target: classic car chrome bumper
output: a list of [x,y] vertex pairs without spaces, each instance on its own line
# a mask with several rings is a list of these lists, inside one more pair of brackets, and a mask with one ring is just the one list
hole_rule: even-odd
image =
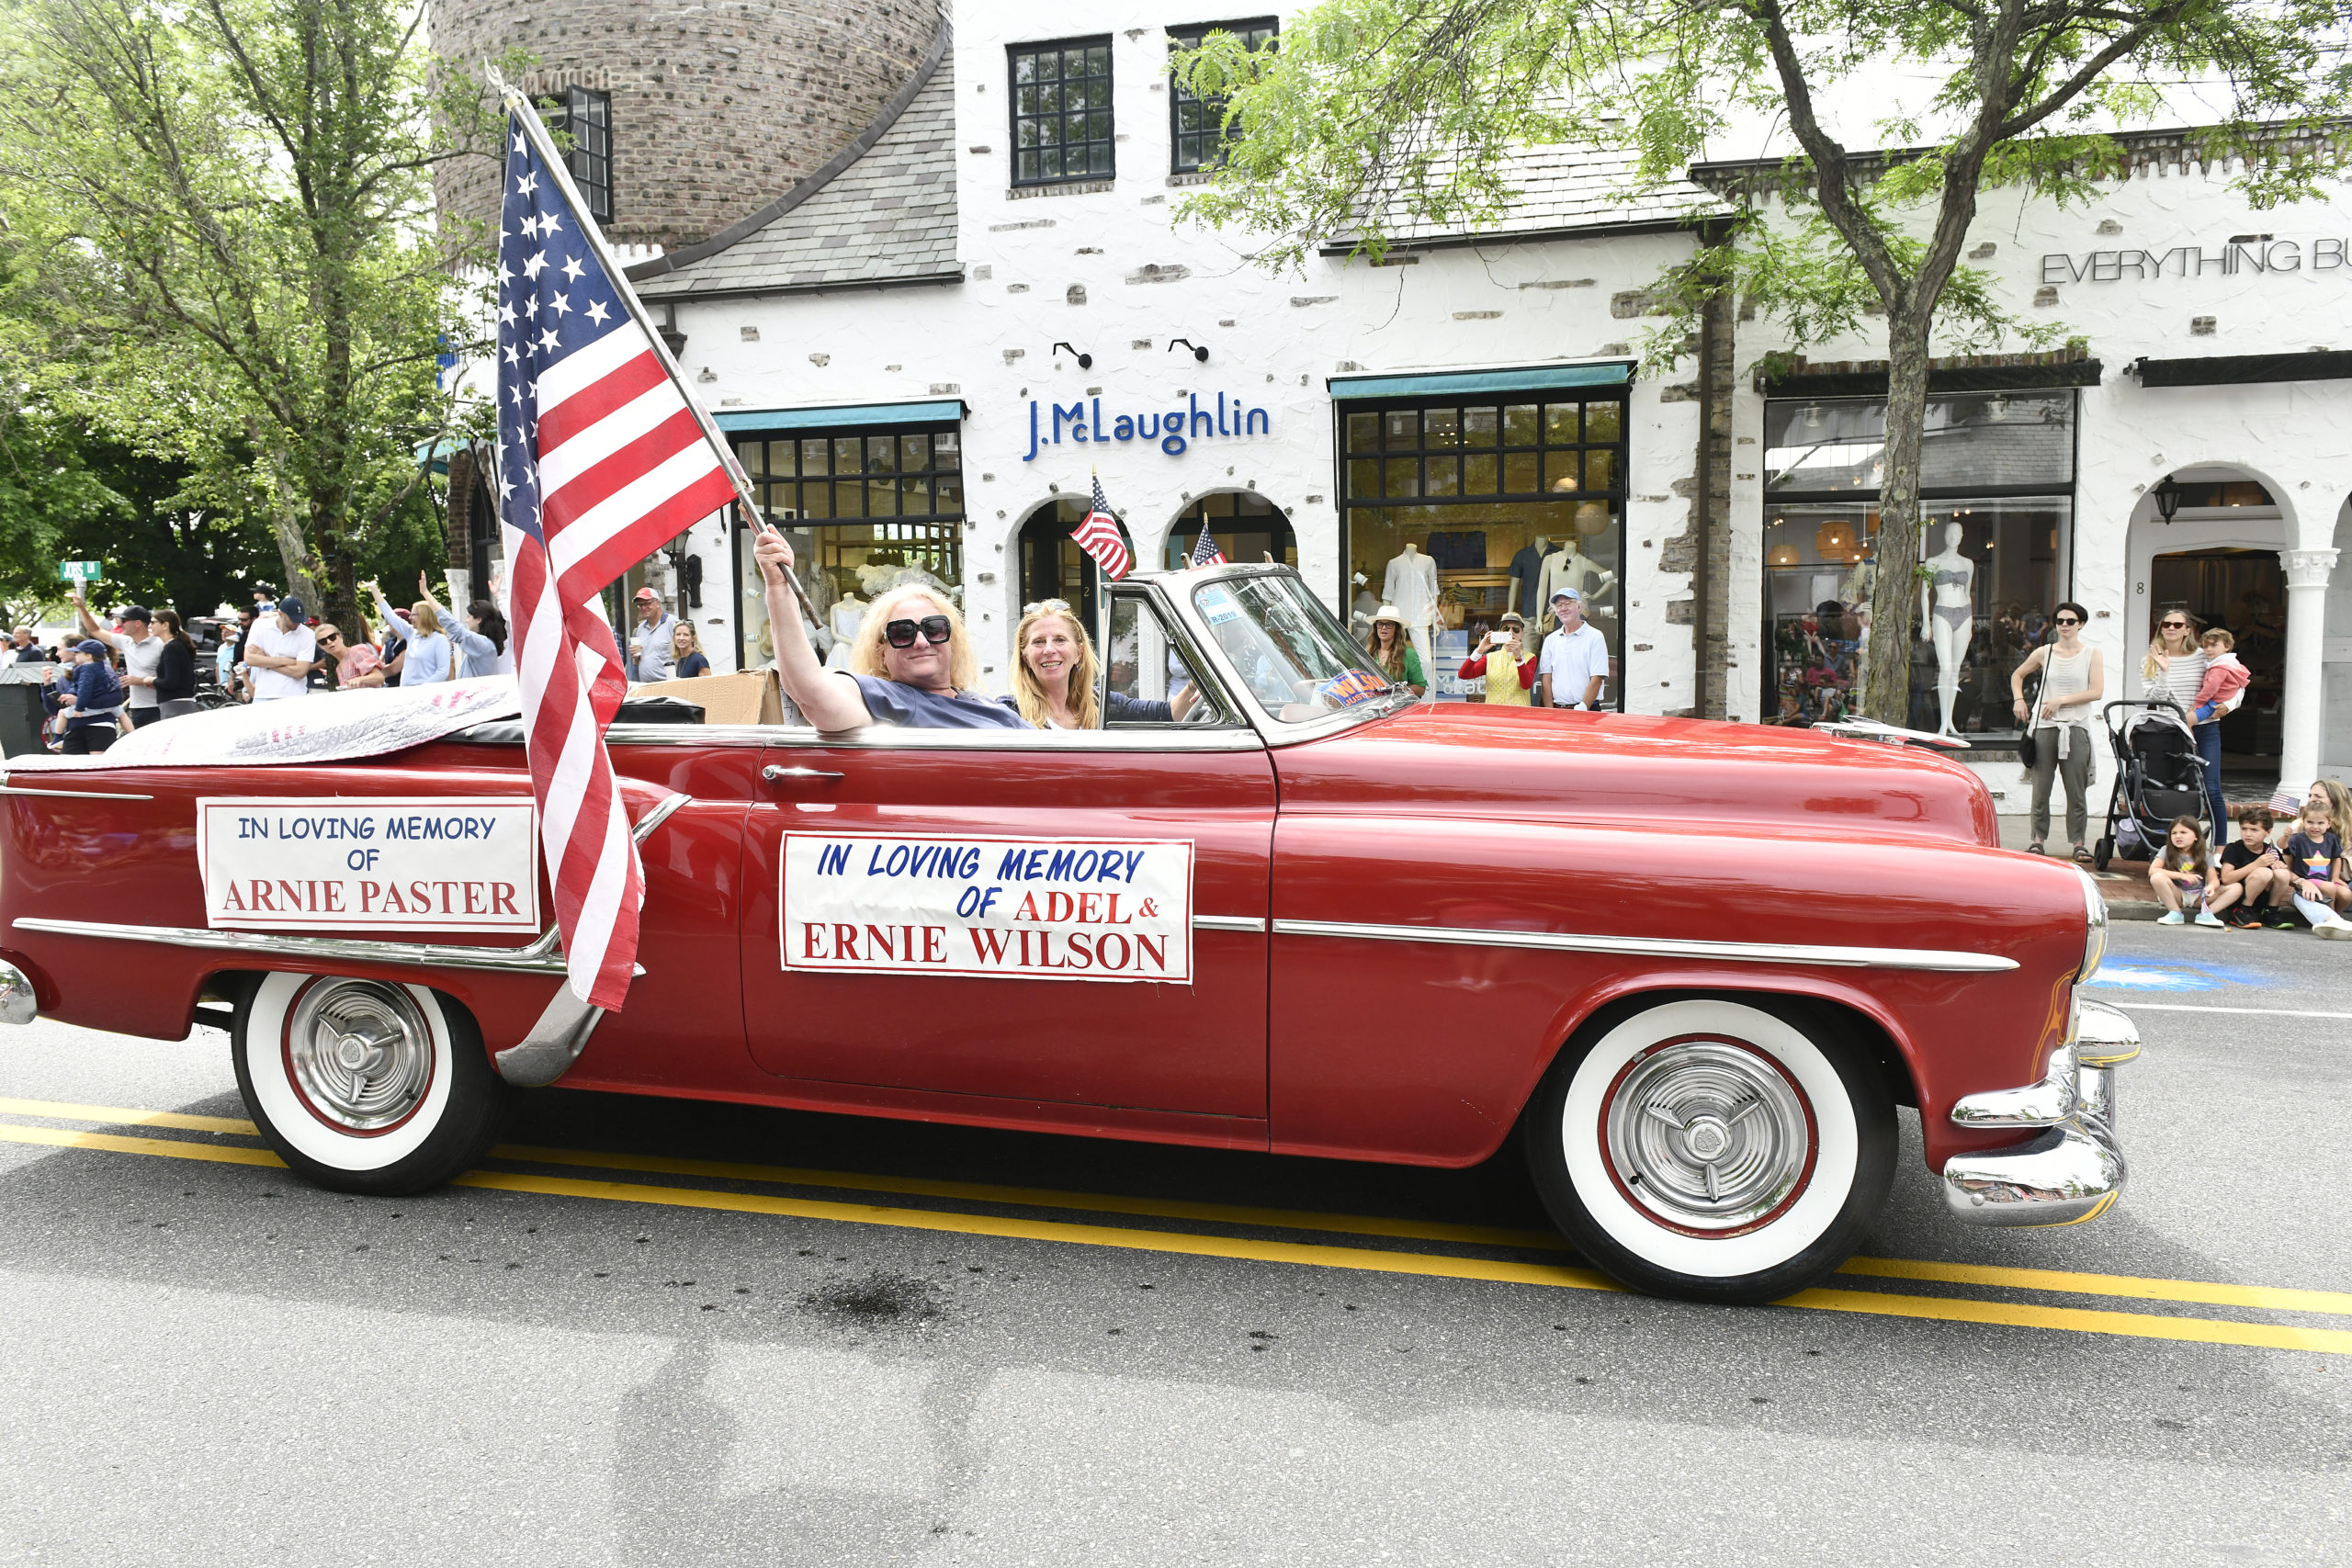
[[1971,1128],[2040,1128],[2041,1135],[2018,1147],[1959,1154],[1946,1162],[1942,1174],[1947,1205],[1956,1216],[1972,1224],[2002,1226],[2044,1226],[2077,1223],[2103,1213],[2120,1195],[2127,1176],[2126,1163],[2115,1135],[2115,1068],[2141,1054],[2138,1031],[2127,1015],[2102,1003],[2076,1000],[2073,1037],[2053,1053],[2044,1077],[2033,1085],[1963,1097],[1950,1112],[1955,1124]]
[[28,977],[14,964],[0,962],[0,1022],[21,1025],[31,1022],[39,1016],[36,992]]

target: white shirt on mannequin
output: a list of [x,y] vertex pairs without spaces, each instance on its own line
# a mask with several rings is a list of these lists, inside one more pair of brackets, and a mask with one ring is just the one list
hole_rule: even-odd
[[1393,606],[1408,627],[1428,627],[1435,621],[1439,591],[1437,570],[1433,558],[1409,546],[1387,563],[1383,601]]

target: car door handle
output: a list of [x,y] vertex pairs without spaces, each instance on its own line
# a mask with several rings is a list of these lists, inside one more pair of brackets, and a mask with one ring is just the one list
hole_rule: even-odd
[[827,771],[800,766],[786,766],[769,764],[763,767],[761,776],[764,781],[772,783],[796,778],[838,780],[845,776],[842,772]]

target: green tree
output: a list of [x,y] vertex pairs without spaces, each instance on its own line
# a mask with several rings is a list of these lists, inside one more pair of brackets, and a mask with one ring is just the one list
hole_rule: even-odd
[[[1962,252],[1982,190],[2000,185],[2061,202],[2079,198],[2124,163],[2115,131],[2166,113],[2166,85],[2194,83],[2230,97],[2202,151],[2248,159],[2243,181],[2258,203],[2312,197],[2348,155],[2344,129],[2328,118],[2346,100],[2346,0],[1608,0],[1591,8],[1539,0],[1324,0],[1286,30],[1277,54],[1216,34],[1173,67],[1195,94],[1226,96],[1235,138],[1222,175],[1182,209],[1193,218],[1256,233],[1266,263],[1289,265],[1334,235],[1375,256],[1414,226],[1476,226],[1508,208],[1512,163],[1532,146],[1582,143],[1632,155],[1641,194],[1686,186],[1688,166],[1735,122],[1779,123],[1794,144],[1775,193],[1736,190],[1731,208],[1694,199],[1691,219],[1713,218],[1693,256],[1659,279],[1654,297],[1667,319],[1644,345],[1655,367],[1688,353],[1691,321],[1722,289],[1779,320],[1798,347],[1854,332],[1883,315],[1890,385],[1875,583],[1864,709],[1887,723],[1905,722],[1916,594],[1919,458],[1932,350],[2043,344],[2064,329],[2020,322]],[[1885,154],[1857,149],[1824,108],[1832,98],[1869,95],[1890,107],[1868,128]],[[1770,193],[1784,198],[1777,220],[1758,201]],[[1934,84],[1905,103],[1905,83]]]
[[468,295],[432,220],[430,167],[481,142],[489,120],[470,83],[428,89],[420,6],[386,0],[200,0],[175,8],[131,0],[21,0],[0,25],[0,216],[45,283],[70,346],[51,362],[61,397],[134,450],[185,460],[203,478],[197,493],[266,522],[285,586],[332,614],[349,614],[360,553],[403,515],[426,479],[415,453],[443,437],[462,412],[435,374],[444,344],[467,346]]

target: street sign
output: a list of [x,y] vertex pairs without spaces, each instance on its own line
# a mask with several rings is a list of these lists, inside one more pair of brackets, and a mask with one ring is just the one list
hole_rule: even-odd
[[59,570],[60,580],[82,583],[95,582],[103,576],[103,563],[96,561],[67,561],[60,564]]

